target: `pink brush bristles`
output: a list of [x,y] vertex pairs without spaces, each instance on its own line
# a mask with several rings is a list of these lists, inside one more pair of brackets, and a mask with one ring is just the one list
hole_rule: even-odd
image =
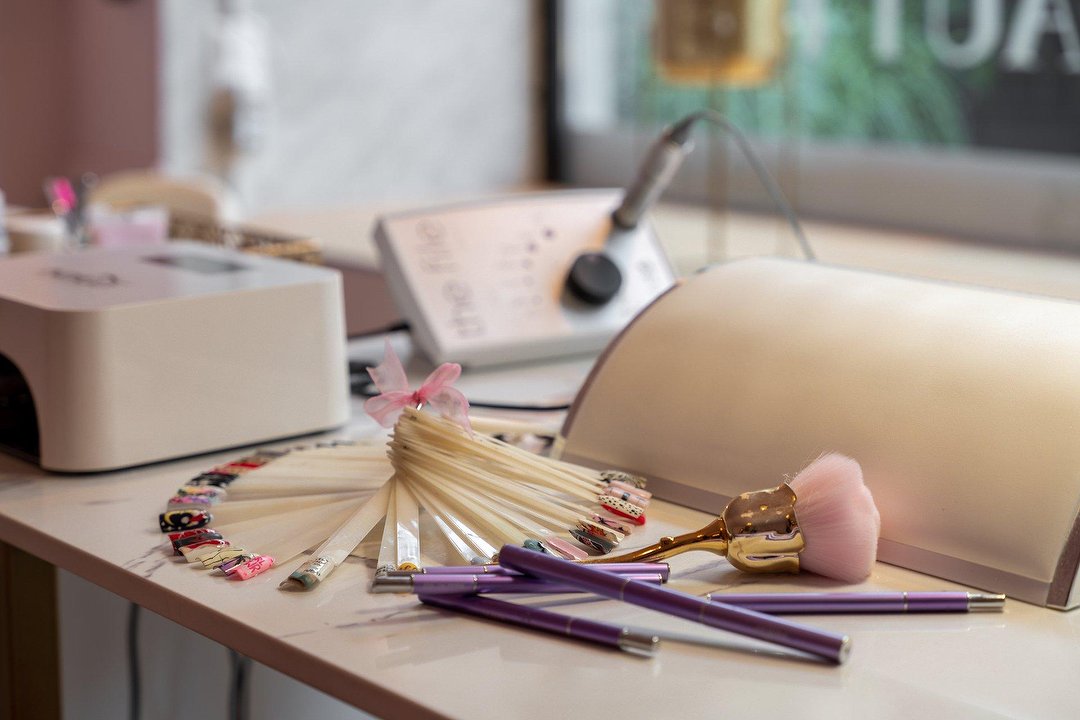
[[876,558],[877,543],[880,530],[880,517],[870,492],[864,483],[860,465],[853,459],[837,453],[824,454],[801,471],[788,483],[798,497],[795,505],[799,525],[805,538],[806,547],[800,554],[800,567],[807,571],[849,582],[859,582],[869,575]]

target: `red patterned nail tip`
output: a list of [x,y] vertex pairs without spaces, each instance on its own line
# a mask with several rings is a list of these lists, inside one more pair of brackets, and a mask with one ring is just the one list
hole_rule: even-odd
[[167,537],[174,545],[177,541],[209,533],[215,533],[216,531],[209,528],[204,527],[200,528],[173,532],[169,532]]
[[645,523],[644,510],[637,506],[624,500],[607,495],[599,497],[599,502],[604,508],[617,515],[628,519],[635,523],[640,525]]

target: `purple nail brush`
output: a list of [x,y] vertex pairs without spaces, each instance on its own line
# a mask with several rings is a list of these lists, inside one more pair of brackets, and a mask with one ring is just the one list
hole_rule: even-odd
[[836,614],[893,613],[984,612],[999,612],[1004,608],[1005,595],[950,591],[936,592],[837,593],[794,593],[748,594],[718,593],[704,595],[706,600],[749,609],[768,614]]
[[582,618],[576,618],[537,608],[475,595],[419,595],[420,602],[433,606],[591,642],[635,654],[649,656],[654,655],[659,643],[658,637],[632,631],[627,628]]
[[[415,571],[407,570],[391,570],[385,573],[385,577],[410,576],[418,574],[431,575],[519,575],[521,574],[497,564],[487,564],[485,565],[455,566],[426,566],[420,570]],[[670,568],[667,563],[651,562],[629,562],[627,563],[604,563],[604,570],[618,574],[661,574],[664,582],[669,579]]]
[[719,603],[664,587],[654,586],[606,572],[601,567],[574,563],[515,546],[504,545],[499,554],[500,565],[547,580],[566,584],[607,597],[620,600],[731,632],[805,652],[837,664],[844,663],[850,652],[850,639],[845,635],[824,631],[736,606]]
[[[410,576],[401,576],[376,578],[371,587],[372,593],[412,593],[428,595],[461,595],[481,593],[541,593],[548,594],[581,592],[577,587],[519,575],[448,575],[440,574],[428,575],[416,573]],[[659,573],[635,575],[623,575],[647,583],[658,585],[664,581]]]

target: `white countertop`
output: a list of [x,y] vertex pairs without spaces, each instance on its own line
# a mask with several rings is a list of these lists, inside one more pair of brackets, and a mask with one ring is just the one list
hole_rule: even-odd
[[[1002,614],[804,617],[805,622],[851,635],[854,649],[847,665],[832,667],[729,634],[617,602],[565,596],[525,599],[566,612],[652,630],[663,637],[657,657],[645,659],[568,640],[421,607],[412,596],[368,594],[372,572],[363,561],[351,559],[320,587],[309,593],[282,592],[275,587],[295,566],[290,562],[243,584],[205,575],[170,556],[155,520],[169,494],[191,476],[244,452],[238,450],[114,473],[85,476],[54,476],[0,454],[0,538],[366,711],[388,718],[547,718],[602,713],[634,718],[771,716],[837,718],[890,717],[1079,717],[1080,613],[1065,613],[1010,601]],[[672,586],[695,594],[751,584],[755,590],[851,590],[816,576],[744,576],[719,557],[694,552],[673,559]],[[468,393],[502,393],[514,377],[531,377],[526,385],[553,399],[580,379],[587,361],[462,378]],[[648,525],[633,538],[642,545],[668,533],[699,527],[711,518],[701,513],[657,501],[650,508]],[[879,563],[870,580],[854,589],[939,590],[957,585]],[[350,427],[330,437],[357,437],[374,431],[354,401],[357,416]],[[351,356],[366,357],[373,345],[353,344]]]

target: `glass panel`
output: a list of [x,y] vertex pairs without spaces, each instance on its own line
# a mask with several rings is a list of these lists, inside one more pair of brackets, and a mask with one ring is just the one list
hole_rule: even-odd
[[[563,4],[564,126],[568,135],[570,180],[588,184],[623,184],[632,174],[633,162],[660,127],[702,107],[714,107],[751,135],[802,212],[1014,242],[1080,246],[1080,110],[1080,7],[1069,0],[717,0],[595,1]],[[764,197],[725,144],[701,131],[704,143],[727,169],[727,200],[764,207]],[[686,168],[672,190],[675,196],[717,200],[707,162]]]

